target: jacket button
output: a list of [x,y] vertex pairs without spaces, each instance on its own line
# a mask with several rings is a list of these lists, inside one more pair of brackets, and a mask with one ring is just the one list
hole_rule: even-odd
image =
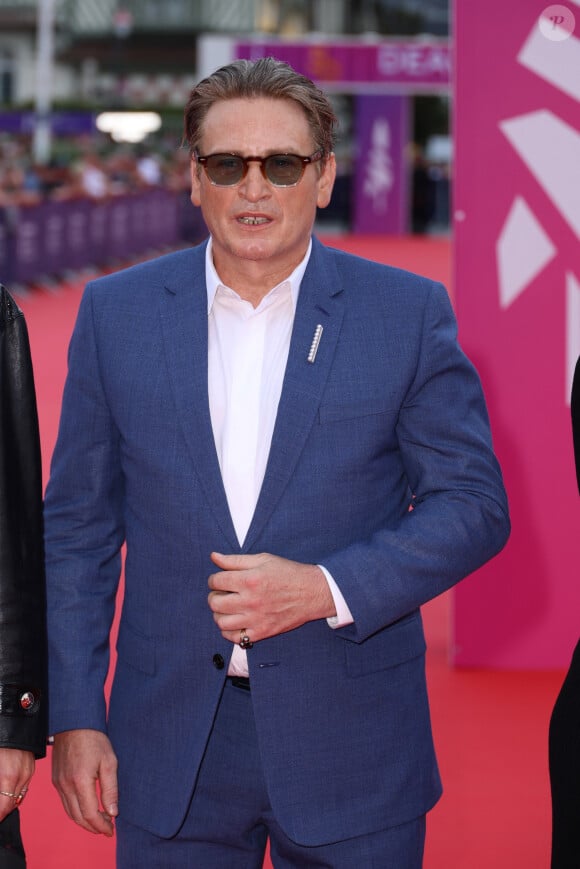
[[26,710],[30,709],[35,703],[35,697],[33,693],[28,691],[21,695],[20,700],[20,704],[23,709]]
[[224,659],[221,654],[217,653],[213,655],[213,664],[216,669],[221,670],[224,668],[225,664]]

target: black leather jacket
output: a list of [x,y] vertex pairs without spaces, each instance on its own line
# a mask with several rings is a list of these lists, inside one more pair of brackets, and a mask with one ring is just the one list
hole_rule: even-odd
[[37,758],[46,754],[47,719],[46,668],[47,661],[45,584],[42,533],[42,480],[37,408],[27,328],[22,312],[4,287],[0,287],[0,746],[31,750]]
[[578,487],[580,494],[580,356],[577,361],[574,375],[571,402],[571,410],[573,433],[573,438],[576,468]]

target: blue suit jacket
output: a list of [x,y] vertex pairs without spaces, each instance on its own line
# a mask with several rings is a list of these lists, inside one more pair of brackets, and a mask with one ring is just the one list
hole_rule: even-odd
[[[505,491],[492,447],[480,381],[456,342],[456,325],[445,289],[432,281],[325,248],[315,240],[299,297],[286,372],[265,478],[243,552],[267,551],[295,560],[324,564],[334,576],[354,616],[354,625],[333,632],[324,619],[256,644],[248,655],[258,735],[272,806],[284,831],[299,843],[315,845],[398,824],[429,810],[440,794],[424,677],[424,641],[419,606],[479,567],[503,546],[509,529]],[[214,448],[207,393],[207,305],[203,244],[92,282],[85,291],[71,345],[60,432],[46,498],[46,537],[51,647],[51,731],[93,727],[108,731],[119,759],[120,810],[126,820],[166,837],[176,832],[185,814],[222,687],[231,645],[220,636],[207,604],[210,551],[239,552]],[[108,662],[108,643],[124,542],[126,546],[125,585],[115,677],[107,716],[103,688]],[[306,360],[317,323],[325,327],[314,364]]]

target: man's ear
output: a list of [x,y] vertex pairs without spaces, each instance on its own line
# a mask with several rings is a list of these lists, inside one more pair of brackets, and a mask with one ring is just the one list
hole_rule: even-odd
[[323,166],[319,180],[318,188],[317,207],[324,208],[329,204],[336,176],[336,162],[334,152],[331,152],[326,159]]

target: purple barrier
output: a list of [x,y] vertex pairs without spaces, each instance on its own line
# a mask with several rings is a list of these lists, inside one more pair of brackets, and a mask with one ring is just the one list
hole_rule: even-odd
[[109,233],[110,228],[109,211],[109,206],[107,202],[92,201],[91,208],[88,217],[88,224],[87,228],[88,238],[88,246],[90,253],[90,261],[97,264],[106,262],[108,255]]
[[59,202],[44,202],[34,205],[23,205],[15,208],[15,219],[12,234],[8,233],[9,271],[9,280],[16,283],[30,283],[39,278],[58,274],[70,269],[75,270],[97,262],[90,244],[88,228],[94,203],[84,198]]
[[136,240],[132,232],[130,197],[125,195],[116,197],[108,202],[107,227],[108,232],[107,245],[107,254],[109,258],[121,258],[129,254],[137,253]]
[[135,241],[138,245],[140,250],[171,244],[180,238],[179,215],[179,209],[177,200],[175,196],[162,189],[157,189],[131,197],[130,212],[132,231]]
[[[96,128],[96,115],[91,112],[73,111],[52,112],[50,120],[52,132],[57,135],[80,135],[93,133]],[[31,111],[14,111],[12,112],[0,112],[0,131],[16,135],[29,135],[34,131],[36,120],[35,113]]]
[[65,222],[65,212],[61,203],[48,202],[38,207],[44,219],[42,237],[44,264],[44,270],[46,274],[56,274],[62,271],[67,253],[64,228]]
[[196,243],[207,237],[208,231],[200,209],[192,206],[189,192],[184,192],[178,194],[178,217],[180,236],[181,239],[186,242]]
[[45,273],[43,252],[41,240],[43,236],[44,222],[44,215],[42,211],[42,206],[24,205],[14,208],[15,220],[13,234],[9,244],[12,256],[10,282],[25,283],[30,282],[37,276]]
[[[191,203],[184,209],[184,195],[159,188],[99,201],[83,199],[44,202],[34,205],[11,206],[0,210],[0,280],[4,283],[31,283],[42,277],[57,276],[68,270],[76,270],[142,254],[148,251],[178,244],[182,239],[191,242],[199,241],[205,234],[203,223]],[[192,233],[193,225],[198,229]]]
[[62,203],[65,207],[63,211],[64,220],[63,231],[64,249],[61,254],[60,259],[61,269],[68,269],[77,270],[95,262],[94,253],[89,243],[89,225],[90,215],[95,205],[91,200],[78,199]]
[[5,209],[0,209],[0,283],[9,284],[11,279],[11,260],[9,248],[9,243],[7,219],[7,214]]

